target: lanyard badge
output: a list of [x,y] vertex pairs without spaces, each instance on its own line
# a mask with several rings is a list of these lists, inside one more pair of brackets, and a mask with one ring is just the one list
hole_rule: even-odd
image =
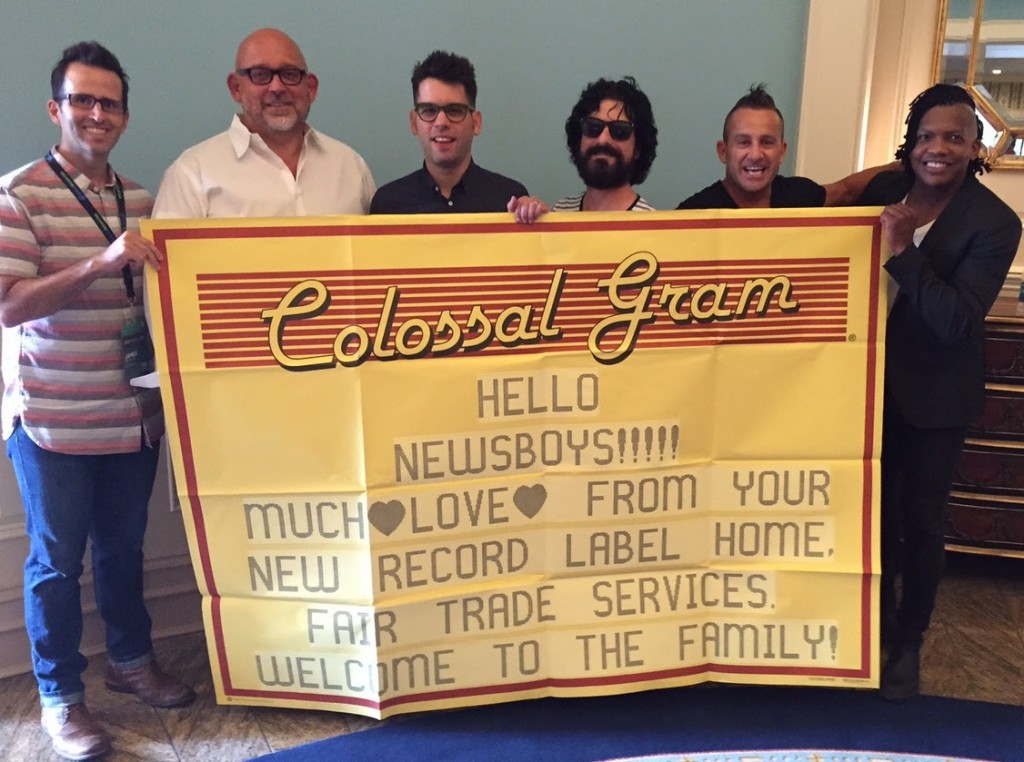
[[145,320],[139,318],[135,318],[126,323],[121,329],[122,357],[123,366],[126,376],[129,381],[140,376],[151,373],[155,370],[154,351]]
[[[122,363],[128,380],[150,373],[154,370],[154,351],[145,320],[141,318],[132,318],[123,325],[120,333],[122,348]],[[104,218],[56,159],[51,150],[45,157],[47,163],[89,215],[110,244],[117,238]],[[119,223],[123,234],[127,227],[126,207],[122,182],[115,174],[114,194],[117,202]],[[134,301],[135,296],[134,281],[130,266],[126,264],[121,272],[128,302]]]

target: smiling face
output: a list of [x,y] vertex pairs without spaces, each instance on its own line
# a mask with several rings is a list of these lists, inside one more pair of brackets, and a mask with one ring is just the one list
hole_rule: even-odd
[[[473,138],[480,133],[482,118],[478,111],[474,111],[458,122],[452,122],[442,110],[434,121],[424,121],[413,109],[410,113],[410,129],[421,144],[428,171],[433,172],[440,170],[446,172],[465,170],[470,161]],[[460,84],[455,85],[433,78],[428,78],[420,82],[416,95],[416,104],[428,103],[441,107],[452,104],[475,105],[470,103],[464,86]]]
[[956,190],[965,179],[971,162],[978,157],[981,145],[977,131],[976,117],[972,109],[965,104],[936,106],[928,110],[922,117],[916,135],[916,142],[910,154],[910,164],[915,176],[915,184],[922,184],[933,190]]
[[[266,139],[296,133],[304,133],[310,107],[317,95],[318,81],[314,74],[308,72],[297,85],[285,85],[277,75],[264,85],[257,85],[247,76],[233,72],[228,75],[227,82],[232,98],[242,106],[241,120],[248,129]],[[275,70],[286,68],[307,69],[306,61],[296,43],[284,33],[271,29],[265,29],[252,34],[241,43],[236,58],[236,70],[263,67]]]
[[724,183],[731,196],[741,206],[769,206],[772,183],[777,175],[785,157],[787,145],[783,139],[783,127],[781,119],[773,109],[739,108],[730,115],[726,127],[726,140],[717,142],[718,155],[727,170]]
[[[128,114],[104,112],[98,102],[90,109],[83,109],[72,106],[67,99],[48,101],[48,112],[51,120],[60,127],[61,135],[58,148],[61,154],[80,169],[106,164],[110,153],[127,127]],[[123,98],[123,90],[120,78],[112,71],[75,62],[67,67],[60,94],[79,93],[121,102]]]

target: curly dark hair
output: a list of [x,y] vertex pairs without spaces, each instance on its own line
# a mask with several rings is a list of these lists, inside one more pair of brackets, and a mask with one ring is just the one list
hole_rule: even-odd
[[[917,135],[923,116],[934,107],[963,104],[969,106],[975,114],[977,129],[977,137],[981,137],[983,130],[981,119],[977,115],[976,105],[970,93],[960,86],[940,83],[932,86],[919,94],[911,103],[908,116],[906,120],[907,128],[903,142],[896,151],[895,158],[902,162],[905,172],[909,175],[913,175],[910,158],[918,139]],[[990,171],[991,167],[983,157],[979,156],[969,163],[969,173],[980,174]]]
[[411,79],[414,100],[418,95],[418,89],[421,82],[425,79],[432,78],[453,86],[462,85],[465,90],[470,106],[476,108],[477,86],[474,67],[467,58],[443,50],[435,50],[414,67]]
[[767,91],[765,82],[751,85],[747,93],[739,99],[726,115],[723,126],[723,141],[728,143],[728,129],[729,121],[734,112],[740,109],[770,110],[775,112],[780,119],[781,135],[784,136],[784,118],[773,97]]
[[62,90],[67,69],[73,62],[110,71],[117,75],[121,81],[122,87],[122,102],[126,111],[128,104],[128,77],[116,56],[98,42],[92,41],[83,41],[67,47],[63,52],[61,58],[51,71],[51,90],[53,100],[59,100],[63,94]]
[[582,136],[581,120],[599,109],[602,100],[615,100],[623,103],[626,116],[634,125],[638,155],[634,163],[630,184],[639,184],[645,180],[656,156],[657,140],[657,130],[650,101],[637,86],[634,78],[627,76],[617,81],[601,79],[591,83],[585,88],[565,123],[566,141],[572,161],[579,150]]

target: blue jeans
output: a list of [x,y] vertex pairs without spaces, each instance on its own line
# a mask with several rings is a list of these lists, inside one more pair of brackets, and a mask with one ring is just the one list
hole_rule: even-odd
[[159,448],[144,447],[136,453],[103,455],[69,455],[41,449],[19,425],[6,445],[23,499],[30,547],[24,574],[25,619],[32,650],[33,665],[43,706],[60,706],[81,702],[85,696],[81,675],[88,663],[79,650],[83,626],[80,584],[87,538],[91,539],[93,580],[97,605],[106,627],[108,660],[122,669],[131,669],[152,661],[151,624],[143,599],[143,542],[148,516],[148,506],[159,458]]

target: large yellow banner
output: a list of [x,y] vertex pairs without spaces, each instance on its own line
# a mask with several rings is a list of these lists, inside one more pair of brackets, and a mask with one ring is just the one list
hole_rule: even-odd
[[147,223],[145,231],[167,255],[164,268],[147,282],[176,480],[201,591],[214,680],[220,702],[330,709],[372,716],[537,697],[607,694],[711,681],[877,686],[878,471],[885,302],[877,214],[861,210],[554,215],[533,226],[513,224],[508,215],[319,218]]

